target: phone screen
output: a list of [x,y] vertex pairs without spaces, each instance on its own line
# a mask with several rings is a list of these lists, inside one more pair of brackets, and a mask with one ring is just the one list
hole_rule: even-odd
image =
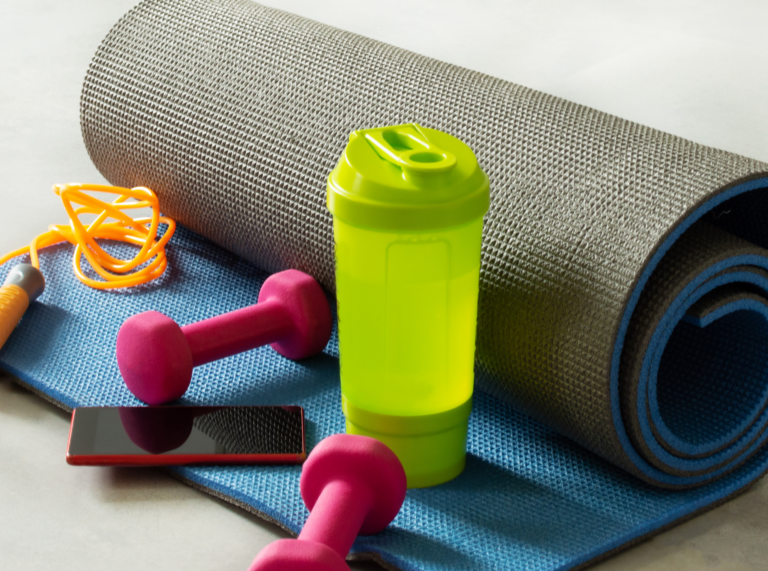
[[155,407],[77,407],[73,413],[67,457],[68,463],[76,465],[144,465],[258,463],[300,463],[306,458],[303,408],[296,406],[234,406],[212,407],[184,406],[159,406]]

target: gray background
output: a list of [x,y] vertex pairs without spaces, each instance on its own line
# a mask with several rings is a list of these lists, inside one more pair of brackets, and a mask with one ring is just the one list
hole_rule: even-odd
[[[768,37],[762,28],[768,11],[766,2],[664,1],[626,2],[546,0],[516,1],[335,1],[267,0],[267,4],[434,57],[520,83],[700,142],[768,161],[768,108],[764,103],[768,87]],[[128,470],[68,467],[64,461],[69,416],[2,378],[0,391],[0,567],[11,569],[135,569],[246,569],[261,546],[284,533],[237,509],[182,485],[153,469]],[[63,209],[49,188],[54,182],[102,181],[86,154],[79,131],[79,91],[89,61],[106,32],[135,1],[98,1],[4,0],[0,5],[0,170],[3,204],[0,210],[0,253],[21,246],[52,223],[65,221]],[[595,567],[602,570],[676,569],[758,570],[768,567],[768,483],[764,481],[746,495]]]

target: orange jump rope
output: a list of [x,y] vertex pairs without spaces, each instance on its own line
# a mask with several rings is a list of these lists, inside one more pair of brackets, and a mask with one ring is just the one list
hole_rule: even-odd
[[[174,233],[176,225],[172,219],[160,215],[158,199],[152,190],[144,187],[128,188],[86,184],[55,185],[52,190],[59,196],[70,219],[69,225],[51,225],[48,231],[34,238],[31,243],[0,258],[0,265],[15,257],[29,253],[31,264],[19,264],[11,270],[0,290],[0,348],[4,344],[30,304],[43,292],[45,281],[39,269],[38,250],[67,241],[75,245],[73,268],[79,280],[88,286],[97,289],[125,288],[149,282],[162,275],[167,266],[165,246]],[[127,261],[108,254],[97,242],[97,238],[128,243],[140,248],[137,254]],[[92,279],[82,271],[81,263],[83,255],[102,280]],[[151,207],[152,217],[134,218],[125,212]],[[111,203],[103,201],[88,193],[118,195]],[[96,219],[88,224],[82,224],[81,215],[96,215]],[[168,225],[161,239],[156,237],[160,223]]]

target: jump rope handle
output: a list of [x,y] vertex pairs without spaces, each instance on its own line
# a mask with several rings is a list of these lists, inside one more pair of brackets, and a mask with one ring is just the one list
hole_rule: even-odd
[[45,286],[45,281],[40,270],[29,264],[20,264],[11,269],[0,290],[0,348],[4,345],[32,301],[36,300],[43,291]]

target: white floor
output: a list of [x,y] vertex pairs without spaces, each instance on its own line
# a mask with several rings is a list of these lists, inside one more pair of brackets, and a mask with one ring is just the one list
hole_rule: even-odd
[[[444,60],[492,74],[707,144],[768,161],[768,34],[764,33],[768,4],[763,1],[605,1],[530,0],[442,1],[266,0],[268,4]],[[261,547],[284,533],[245,512],[174,481],[159,470],[74,468],[64,464],[68,415],[2,377],[0,385],[0,569],[114,570],[161,569],[244,571]],[[79,92],[89,60],[111,26],[135,3],[131,0],[2,0],[0,12],[0,253],[21,246],[52,223],[64,221],[62,208],[49,189],[54,182],[103,181],[86,154],[79,131]],[[768,481],[762,481],[753,490],[729,503],[596,566],[601,571],[766,570],[768,560]]]

